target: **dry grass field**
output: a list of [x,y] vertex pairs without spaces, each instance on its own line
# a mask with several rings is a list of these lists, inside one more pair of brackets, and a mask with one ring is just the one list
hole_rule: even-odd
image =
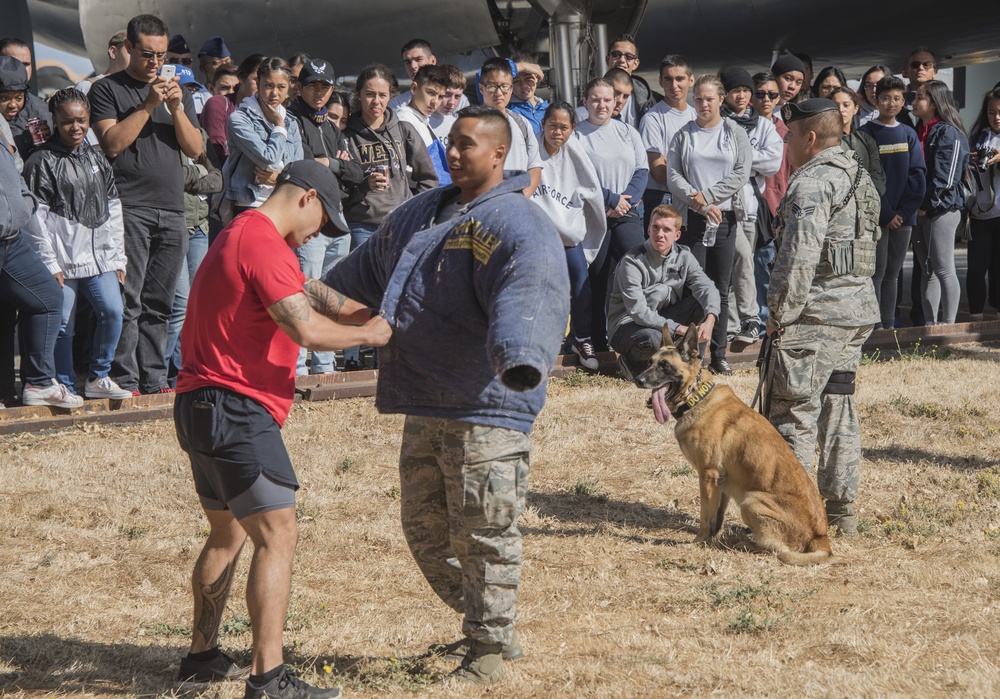
[[[430,591],[412,562],[399,529],[396,461],[402,418],[378,415],[369,399],[297,406],[284,431],[302,486],[298,496],[300,535],[286,635],[286,656],[310,682],[341,686],[346,696],[605,697],[742,696],[997,696],[1000,692],[1000,420],[1000,348],[977,346],[917,353],[861,367],[858,392],[865,452],[859,537],[834,539],[834,563],[803,569],[739,550],[746,533],[731,508],[724,539],[733,547],[693,547],[698,505],[696,476],[678,450],[671,425],[659,426],[644,405],[646,393],[618,379],[580,375],[550,382],[550,398],[534,434],[529,508],[524,516],[525,564],[519,627],[528,653],[495,688],[456,693],[435,685],[451,665],[422,655],[429,643],[457,638],[460,622]],[[173,680],[190,631],[188,573],[207,532],[170,421],[2,438],[0,470],[0,696],[243,696],[239,682],[196,692],[177,688]],[[246,658],[250,637],[243,594],[248,556],[246,551],[222,631],[223,647]],[[757,377],[744,371],[729,382],[748,401]]]

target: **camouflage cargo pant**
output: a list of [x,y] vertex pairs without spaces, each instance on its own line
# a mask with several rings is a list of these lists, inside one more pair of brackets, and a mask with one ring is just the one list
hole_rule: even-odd
[[522,540],[516,521],[524,509],[528,482],[530,438],[518,431],[444,419],[408,416],[405,421],[400,458],[402,528],[415,560],[434,592],[454,610],[464,615],[463,632],[470,638],[487,642],[509,644],[514,627],[516,603],[521,572]]
[[853,502],[857,497],[861,456],[859,424],[853,395],[825,394],[824,389],[833,372],[855,372],[860,364],[862,346],[874,327],[849,328],[804,324],[795,324],[785,328],[772,357],[769,391],[770,401],[768,419],[789,444],[808,473],[811,469],[815,450],[819,446],[819,462],[817,472],[818,489],[823,499]]

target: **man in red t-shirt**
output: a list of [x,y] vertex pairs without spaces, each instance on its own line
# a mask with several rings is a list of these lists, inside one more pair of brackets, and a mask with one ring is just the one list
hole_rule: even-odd
[[337,293],[317,280],[304,278],[293,251],[319,232],[333,236],[350,232],[340,211],[341,188],[331,170],[311,159],[290,163],[279,176],[277,186],[265,203],[235,219],[214,241],[193,281],[182,339],[183,368],[178,377],[174,415],[178,441],[190,457],[195,486],[211,530],[193,572],[194,622],[190,652],[181,662],[180,679],[202,681],[242,677],[246,673],[218,648],[218,629],[239,554],[248,534],[255,547],[246,594],[253,635],[253,657],[245,696],[336,697],[340,691],[315,689],[285,671],[282,654],[282,634],[290,587],[292,561],[297,535],[293,494],[298,484],[280,433],[293,401],[295,369],[300,346],[329,351],[359,345],[384,346],[392,335],[389,325],[376,311]]

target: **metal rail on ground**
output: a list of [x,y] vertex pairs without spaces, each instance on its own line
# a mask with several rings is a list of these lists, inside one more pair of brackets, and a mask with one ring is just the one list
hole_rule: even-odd
[[[48,407],[17,407],[0,410],[0,435],[75,427],[90,424],[131,423],[172,417],[174,394],[140,396],[119,401],[107,400],[87,400],[83,408],[74,411]],[[1000,341],[1000,320],[874,331],[864,347],[864,352],[906,350],[916,346],[929,347],[993,341]],[[296,401],[318,401],[375,396],[378,372],[373,370],[300,377],[296,380]],[[752,369],[756,362],[758,345],[753,345],[745,352],[728,354],[728,359],[736,370]],[[577,357],[573,354],[560,356],[551,376],[565,377],[580,369]],[[617,356],[614,352],[599,353],[600,367],[599,372],[606,375],[618,375]]]

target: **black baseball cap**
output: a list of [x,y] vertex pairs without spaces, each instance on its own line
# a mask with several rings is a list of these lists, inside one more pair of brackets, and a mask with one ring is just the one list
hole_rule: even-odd
[[341,210],[341,200],[344,196],[337,177],[330,169],[313,159],[305,159],[288,164],[278,176],[277,184],[289,183],[307,190],[315,189],[329,219],[328,223],[319,232],[332,238],[351,232]]
[[799,103],[787,103],[782,106],[782,117],[786,125],[797,120],[808,118],[827,111],[840,111],[836,104],[831,100],[824,98],[811,98]]
[[328,61],[321,59],[310,59],[303,64],[299,75],[299,83],[304,86],[311,83],[321,81],[333,85],[335,82],[335,74],[332,66]]

